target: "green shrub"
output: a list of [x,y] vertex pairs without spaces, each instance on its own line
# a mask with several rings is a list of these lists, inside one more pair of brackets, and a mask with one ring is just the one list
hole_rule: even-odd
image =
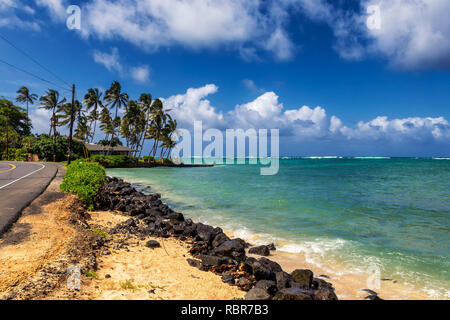
[[[49,135],[43,134],[38,137],[33,146],[30,152],[38,155],[40,161],[53,161],[53,140]],[[56,161],[59,162],[67,160],[68,144],[68,139],[65,137],[57,137],[56,146]],[[83,158],[83,144],[76,140],[72,140],[72,159]]]
[[94,155],[90,158],[92,162],[96,162],[106,168],[115,168],[126,167],[135,164],[137,160],[134,158],[126,156],[120,155],[111,155],[107,156],[103,155]]
[[143,158],[144,162],[148,163],[150,162],[154,162],[155,160],[156,159],[152,156],[144,156]]
[[88,205],[89,210],[93,210],[96,196],[101,186],[106,180],[106,174],[104,168],[97,163],[91,163],[80,161],[75,161],[68,166],[66,174],[61,185],[61,190],[67,192],[75,194],[79,197],[81,201]]
[[14,161],[23,161],[23,162],[28,160],[28,153],[27,148],[23,147],[23,148],[16,149],[15,152]]
[[166,165],[170,165],[174,163],[170,160],[166,158],[165,157],[162,161],[162,163]]

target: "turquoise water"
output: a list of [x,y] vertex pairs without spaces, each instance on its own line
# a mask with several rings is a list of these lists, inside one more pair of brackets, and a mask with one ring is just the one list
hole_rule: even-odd
[[167,203],[190,217],[234,231],[234,235],[249,239],[259,234],[258,242],[275,241],[284,251],[304,253],[311,263],[321,264],[335,260],[346,266],[348,272],[365,272],[375,267],[380,270],[382,277],[390,277],[415,286],[437,298],[450,298],[450,160],[424,159],[379,159],[324,158],[320,159],[291,159],[281,160],[279,174],[274,176],[261,176],[257,165],[219,165],[212,168],[180,168],[118,169],[108,170],[108,174],[123,178],[128,181],[152,186],[152,192],[160,192]]

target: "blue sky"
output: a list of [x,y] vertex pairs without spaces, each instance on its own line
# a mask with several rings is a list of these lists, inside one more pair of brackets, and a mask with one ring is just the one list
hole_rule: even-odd
[[[162,98],[183,127],[189,128],[194,120],[202,120],[205,127],[225,128],[281,128],[281,154],[286,155],[428,156],[450,156],[450,24],[450,4],[446,1],[377,0],[328,1],[295,0],[225,1],[125,0],[121,1],[105,0],[69,1],[59,0],[2,0],[0,7],[0,33],[69,83],[76,83],[79,100],[90,87],[108,88],[112,81],[118,80],[126,92],[136,99],[143,91]],[[26,85],[34,92],[40,95],[51,86],[0,63],[0,95],[13,98],[19,86]],[[64,86],[60,81],[0,40],[0,59]],[[81,30],[68,30],[66,8],[72,4],[81,6]],[[34,106],[31,115],[36,132],[48,131],[48,114]],[[369,29],[365,23],[370,16],[365,9],[374,4],[378,5],[381,20],[380,29]]]

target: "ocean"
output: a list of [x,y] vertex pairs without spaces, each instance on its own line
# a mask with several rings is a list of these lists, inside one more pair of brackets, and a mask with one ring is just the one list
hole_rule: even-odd
[[151,186],[150,191],[161,193],[163,200],[175,209],[196,220],[219,226],[233,234],[257,244],[275,243],[280,251],[302,254],[310,264],[325,267],[335,275],[350,274],[376,274],[383,278],[392,279],[430,298],[450,299],[450,159],[390,158],[365,158],[315,157],[309,158],[281,158],[279,174],[272,176],[261,176],[259,165],[218,165],[208,168],[108,169],[109,174],[143,186]]

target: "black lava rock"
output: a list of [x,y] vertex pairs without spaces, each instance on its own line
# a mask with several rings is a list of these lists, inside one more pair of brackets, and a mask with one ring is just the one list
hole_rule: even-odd
[[268,246],[262,245],[263,246],[259,246],[250,248],[248,252],[251,254],[254,254],[262,256],[268,256],[270,255],[270,251]]
[[160,243],[154,240],[150,240],[146,243],[146,247],[154,249],[157,248],[161,247]]

